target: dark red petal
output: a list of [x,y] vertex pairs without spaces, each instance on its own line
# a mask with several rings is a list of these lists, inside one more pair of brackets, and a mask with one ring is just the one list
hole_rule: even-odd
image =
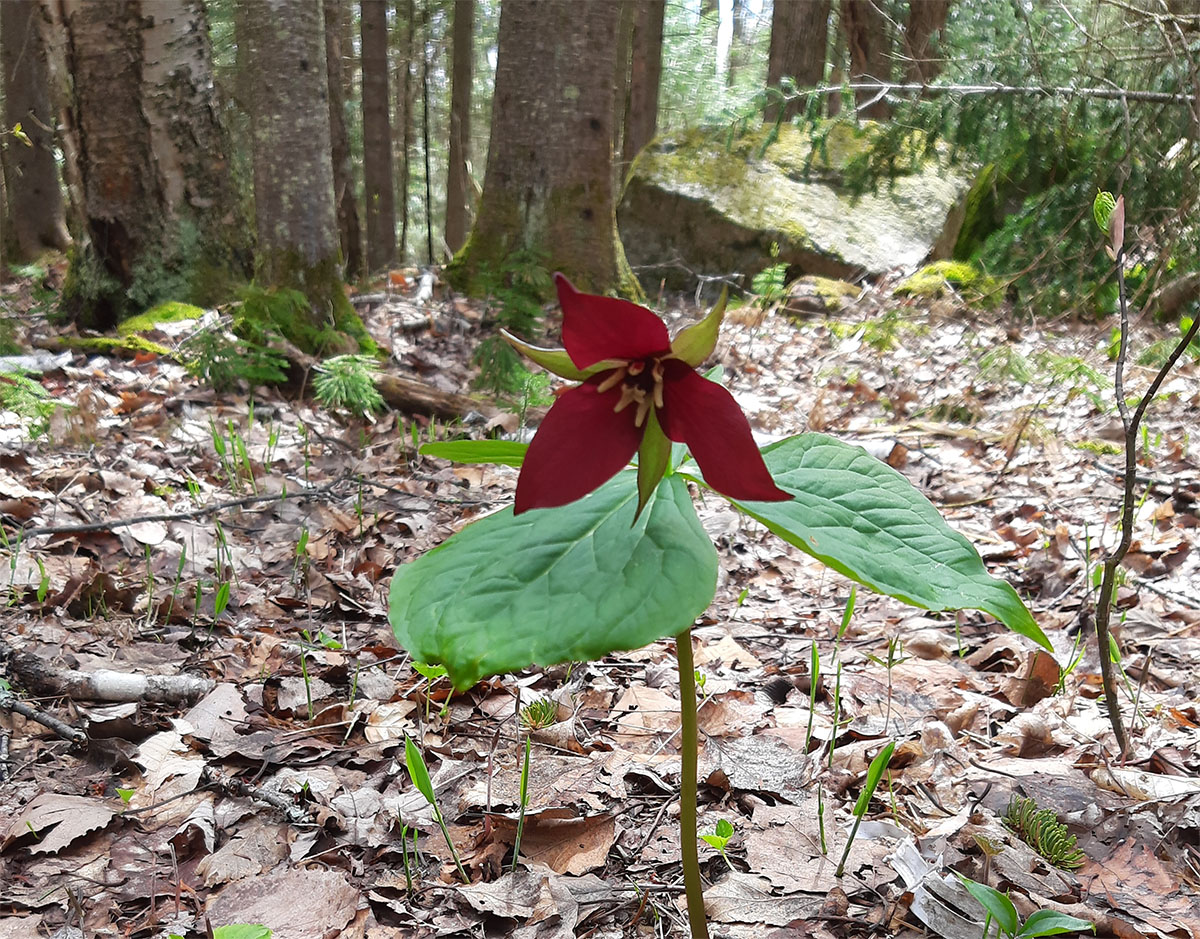
[[596,387],[610,372],[604,372],[585,383],[562,394],[545,417],[527,451],[519,476],[514,509],[514,515],[530,509],[556,507],[575,501],[606,482],[630,461],[641,440],[643,429],[635,426],[635,408],[627,408],[617,415],[612,409],[620,398],[620,386],[598,395]]
[[563,314],[563,344],[575,365],[581,370],[606,359],[642,359],[669,351],[670,340],[666,325],[651,311],[627,301],[578,292],[563,274],[555,273],[555,282]]
[[723,387],[706,379],[682,362],[668,361],[664,384],[664,406],[657,414],[660,425],[670,439],[685,443],[701,468],[704,479],[713,489],[730,498],[746,501],[784,501],[793,497],[775,485],[754,442],[748,422],[731,394]]

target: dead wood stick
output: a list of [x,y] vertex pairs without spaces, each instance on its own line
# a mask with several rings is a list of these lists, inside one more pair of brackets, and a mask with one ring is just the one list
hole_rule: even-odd
[[303,807],[296,804],[280,793],[247,784],[233,777],[224,774],[212,767],[206,767],[203,772],[204,779],[217,787],[270,805],[282,811],[290,822],[298,823],[308,820],[308,814]]
[[60,534],[110,530],[144,522],[164,522],[193,519],[219,513],[227,509],[242,507],[253,504],[299,498],[313,497],[327,493],[345,480],[344,476],[318,487],[299,489],[293,492],[257,495],[230,500],[179,513],[160,513],[105,520],[99,522],[37,527],[18,529],[21,538],[42,534]]
[[187,703],[208,693],[216,684],[211,679],[188,675],[142,675],[104,669],[88,672],[49,666],[40,656],[30,653],[13,653],[10,662],[13,676],[32,692],[41,695],[65,696],[71,699],[110,702],[155,702],[177,704]]
[[[9,710],[50,729],[59,737],[72,743],[79,744],[85,742],[87,738],[85,732],[73,727],[44,711],[17,699],[9,691],[0,691],[0,709]],[[0,760],[0,770],[7,770],[7,752]],[[7,750],[7,735],[4,739],[4,749]]]

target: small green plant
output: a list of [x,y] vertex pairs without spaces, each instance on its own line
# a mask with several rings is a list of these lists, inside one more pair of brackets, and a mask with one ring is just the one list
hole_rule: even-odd
[[[218,393],[233,390],[243,383],[252,387],[265,384],[278,384],[286,381],[288,365],[286,358],[269,347],[270,342],[279,338],[278,333],[260,326],[250,330],[253,335],[243,338],[226,330],[220,322],[202,329],[181,344],[184,365],[192,375],[205,381]],[[236,318],[233,325],[236,332],[240,320]]]
[[1086,855],[1076,847],[1076,837],[1069,834],[1067,827],[1059,821],[1055,813],[1048,809],[1039,809],[1035,800],[1014,794],[1011,798],[1004,817],[1004,822],[1015,834],[1038,854],[1054,866],[1064,870],[1073,871],[1079,869],[1086,861]]
[[1009,897],[996,889],[969,879],[959,874],[959,879],[975,899],[985,908],[985,918],[982,939],[987,939],[991,924],[994,919],[1001,933],[1015,939],[1036,939],[1040,937],[1090,930],[1095,933],[1095,926],[1089,922],[1054,910],[1037,910],[1022,923]]
[[523,726],[532,729],[541,729],[549,726],[557,721],[558,704],[551,698],[541,698],[530,703],[522,708],[520,715],[520,721]]
[[[439,679],[447,675],[447,671],[443,665],[429,665],[415,661],[412,664],[415,671],[425,678],[427,683],[425,699],[425,719],[428,723],[430,716],[430,706],[432,699],[431,690],[434,683]],[[448,699],[445,707],[448,708]]]
[[528,803],[528,786],[530,767],[531,737],[526,736],[524,748],[522,770],[519,789],[519,810],[518,821],[513,849],[513,856],[511,870],[516,871],[525,822]]
[[854,822],[835,874],[839,878],[843,876],[845,864],[863,817],[868,809],[870,800],[876,790],[893,752],[895,747],[895,742],[891,741],[876,755],[869,765],[865,782],[853,809]]
[[124,805],[128,805],[136,791],[135,789],[117,787],[115,791]]
[[[517,335],[528,335],[537,329],[542,313],[542,299],[552,291],[552,283],[546,255],[530,250],[520,250],[509,255],[497,271],[485,269],[478,273],[477,292],[493,299],[496,325]],[[476,349],[473,360],[480,370],[474,386],[494,394],[517,399],[537,393],[528,383],[532,376],[511,346],[497,334],[483,340]]]
[[384,401],[376,386],[380,371],[374,358],[360,354],[344,354],[327,359],[317,367],[314,388],[318,400],[328,409],[346,411],[366,417],[384,407]]
[[872,662],[885,668],[887,676],[887,692],[885,722],[885,733],[890,724],[893,694],[893,671],[895,667],[907,661],[912,657],[903,655],[903,642],[899,636],[893,636],[888,640],[885,660],[867,652],[867,658]]
[[810,654],[810,679],[809,702],[809,715],[806,729],[805,752],[809,751],[812,735],[814,719],[816,698],[819,684],[820,672],[820,659],[817,644],[814,638],[811,643]]
[[[413,892],[413,871],[419,869],[420,861],[417,845],[418,834],[417,830],[401,823],[400,828],[400,835],[402,854],[402,863],[406,881],[406,893],[411,896]],[[410,833],[412,842],[412,856],[410,861],[408,842]]]
[[700,838],[711,846],[716,849],[731,871],[733,866],[728,857],[726,850],[728,843],[734,834],[734,827],[727,819],[719,819],[713,833],[700,835]]
[[456,868],[464,883],[469,884],[470,880],[462,865],[446,824],[437,802],[428,769],[421,751],[406,734],[405,739],[405,759],[410,778],[416,787],[433,809],[434,818],[439,826],[454,861]]
[[[786,276],[788,265],[784,263],[777,263],[762,270],[752,278],[751,287],[754,297],[752,302],[755,307],[764,312],[778,304],[786,295]],[[778,258],[780,251],[778,243],[773,242],[770,249],[771,258]]]
[[[232,924],[213,928],[211,932],[212,939],[271,939],[274,931],[261,924]],[[168,939],[183,939],[183,937],[172,933]]]
[[29,440],[35,440],[49,431],[51,417],[63,403],[53,398],[39,382],[27,376],[23,371],[0,373],[0,409],[12,411],[26,422],[26,432]]

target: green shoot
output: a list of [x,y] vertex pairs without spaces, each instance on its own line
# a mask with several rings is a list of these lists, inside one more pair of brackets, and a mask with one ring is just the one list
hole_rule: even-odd
[[959,874],[959,881],[984,908],[985,916],[983,939],[987,939],[991,923],[994,918],[1001,933],[1015,939],[1036,939],[1040,937],[1087,930],[1096,931],[1093,923],[1053,910],[1037,910],[1022,924],[1019,919],[1016,909],[1007,895],[989,886],[975,882]]
[[820,674],[820,660],[817,644],[814,638],[811,644],[810,659],[810,676],[809,713],[806,731],[805,746],[805,753],[809,751],[812,736],[816,697]]
[[862,820],[865,815],[872,797],[880,781],[895,748],[895,742],[891,741],[876,756],[869,765],[864,786],[853,809],[854,823],[838,866],[834,875],[839,878],[843,876],[845,864]]
[[517,828],[514,843],[511,871],[516,871],[525,821],[528,802],[528,784],[530,768],[530,760],[531,738],[527,736],[525,742],[522,771],[520,781],[519,794],[520,804]]
[[721,819],[717,822],[714,833],[701,835],[701,839],[717,850],[731,871],[733,870],[733,866],[728,857],[726,850],[727,845],[734,833],[734,829],[731,823],[725,819]]
[[406,734],[405,739],[405,759],[410,778],[432,808],[434,817],[439,826],[454,861],[456,868],[464,883],[470,885],[470,880],[462,865],[443,816],[437,803],[431,779],[421,751]]

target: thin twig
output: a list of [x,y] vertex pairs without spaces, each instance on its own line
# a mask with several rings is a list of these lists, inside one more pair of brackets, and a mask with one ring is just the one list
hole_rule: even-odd
[[823,84],[795,92],[790,98],[844,91],[879,91],[885,95],[896,94],[928,96],[944,94],[954,94],[966,96],[1015,95],[1050,97],[1084,97],[1092,99],[1189,105],[1193,103],[1193,95],[1109,87],[1084,87],[1041,85],[961,84],[893,83],[874,81],[864,81],[838,85]]
[[81,744],[87,741],[87,736],[84,731],[77,729],[48,713],[25,702],[18,700],[10,691],[0,691],[0,709],[7,710],[17,713],[48,728],[61,738],[74,744]]

